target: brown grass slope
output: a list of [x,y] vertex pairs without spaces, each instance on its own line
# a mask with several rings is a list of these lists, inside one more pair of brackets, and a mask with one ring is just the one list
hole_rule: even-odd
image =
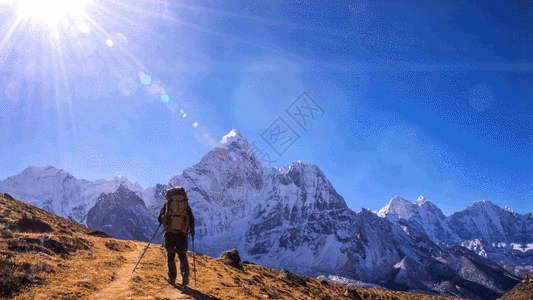
[[[236,267],[228,261],[196,253],[196,283],[193,271],[190,286],[170,285],[166,280],[166,252],[162,245],[154,244],[150,245],[136,271],[131,272],[148,243],[143,242],[116,240],[101,232],[95,232],[77,223],[54,215],[0,193],[0,298],[15,299],[391,299],[458,299],[445,297],[403,292],[361,288],[299,276],[297,280],[279,277],[280,271],[246,262]],[[194,265],[192,252],[187,252],[192,271]],[[347,288],[353,292],[351,296],[344,295]],[[179,275],[177,281],[181,282]]]
[[532,300],[533,298],[533,281],[528,281],[528,279],[524,280],[518,284],[512,289],[504,295],[501,297],[497,299],[499,300]]

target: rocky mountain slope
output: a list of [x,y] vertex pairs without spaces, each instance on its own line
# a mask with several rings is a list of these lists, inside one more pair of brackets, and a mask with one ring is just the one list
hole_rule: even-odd
[[516,213],[507,207],[501,208],[486,200],[476,202],[462,210],[445,217],[440,209],[422,196],[414,203],[397,195],[377,214],[394,222],[403,219],[418,231],[424,234],[434,242],[444,248],[459,244],[472,250],[484,257],[488,257],[502,265],[520,266],[524,267],[533,266],[533,213],[523,215]]
[[[403,217],[383,218],[365,209],[357,213],[350,210],[318,166],[299,161],[282,168],[268,168],[255,156],[246,139],[239,131],[232,130],[219,145],[205,155],[200,162],[170,179],[171,184],[183,186],[187,191],[196,219],[197,249],[204,254],[215,256],[223,250],[236,248],[246,260],[273,268],[284,269],[314,277],[321,274],[336,275],[399,290],[421,290],[476,299],[494,299],[511,288],[516,281],[515,277],[492,261],[458,245],[448,250],[431,239],[429,232],[452,241],[462,240],[449,226],[439,209],[426,199],[420,199],[414,205],[389,205],[392,214],[399,214],[420,222],[409,221]],[[121,228],[107,231],[116,236],[126,226],[128,232],[144,233],[143,239],[152,234],[148,219],[155,223],[155,218],[165,200],[161,193],[171,186],[163,184],[144,189],[135,185],[128,191],[128,184],[124,184],[120,192],[111,191],[92,202],[96,204],[91,220],[99,228]],[[43,190],[55,190],[53,199],[63,213],[72,211],[68,196],[62,196],[56,180],[43,181],[42,176],[32,185],[35,191],[38,182],[52,182],[54,187]],[[123,218],[112,212],[113,201],[127,207],[129,202],[139,209]],[[133,195],[141,196],[147,211]],[[140,219],[123,226],[124,219]],[[42,203],[45,209],[48,195],[45,191]],[[11,190],[16,189],[12,179],[7,185]],[[26,195],[25,190],[16,190],[22,195]],[[114,221],[109,221],[106,215],[112,217]],[[78,197],[73,203],[80,201]]]
[[293,274],[244,261],[238,264],[223,258],[215,258],[197,253],[187,253],[191,268],[196,267],[196,279],[192,278],[189,286],[170,285],[166,279],[166,252],[160,244],[151,244],[136,269],[132,272],[147,245],[143,242],[110,238],[105,233],[91,229],[17,200],[6,194],[0,194],[0,264],[0,297],[4,299],[146,299],[310,299],[346,299],[431,300],[458,299],[432,295],[357,287]]
[[126,240],[149,241],[157,228],[156,222],[151,218],[143,200],[136,194],[126,188],[121,184],[117,190],[113,193],[106,194],[102,193],[96,202],[95,206],[90,209],[87,216],[87,226],[94,230],[101,230],[113,237]]

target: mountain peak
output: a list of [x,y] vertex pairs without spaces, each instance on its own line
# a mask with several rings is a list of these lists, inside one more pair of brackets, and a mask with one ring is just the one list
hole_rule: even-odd
[[123,192],[130,191],[130,190],[126,188],[123,184],[119,184],[121,185],[117,188],[116,192]]
[[65,174],[68,176],[72,176],[71,174],[62,169],[59,169],[53,166],[29,166],[20,174],[39,177],[44,174],[46,176],[50,176],[58,174]]
[[507,206],[503,207],[503,209],[509,212],[514,213],[514,210],[513,210]]
[[389,214],[397,215],[398,218],[408,219],[415,213],[418,206],[406,199],[398,195],[390,200],[389,204],[380,210],[379,209],[378,215],[384,217]]
[[425,198],[421,195],[417,200],[415,204],[420,207],[421,206],[426,203],[430,203],[431,205],[431,201],[429,201],[429,200]]
[[414,204],[410,201],[398,195],[397,195],[391,199],[389,203],[389,206],[407,205],[411,205]]
[[21,173],[29,173],[42,172],[48,170],[57,170],[55,167],[51,166],[29,166]]
[[490,206],[497,206],[490,201],[483,199],[484,200],[479,200],[473,203],[471,206],[479,206],[483,207]]
[[244,135],[239,131],[235,129],[232,129],[229,133],[225,135],[219,143],[217,147],[222,148],[227,148],[231,146],[234,142],[238,145],[242,147],[244,144],[248,145],[248,142]]

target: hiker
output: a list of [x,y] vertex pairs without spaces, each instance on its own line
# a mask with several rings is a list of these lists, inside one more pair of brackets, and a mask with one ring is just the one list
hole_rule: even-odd
[[175,259],[176,252],[180,261],[180,269],[182,277],[182,285],[187,285],[189,282],[189,267],[186,253],[188,249],[188,233],[190,232],[192,238],[194,241],[195,230],[193,213],[188,203],[188,197],[183,187],[171,187],[165,194],[166,201],[161,210],[158,219],[159,223],[164,225],[165,237],[165,247],[167,251],[168,269],[169,282],[174,285],[177,274]]

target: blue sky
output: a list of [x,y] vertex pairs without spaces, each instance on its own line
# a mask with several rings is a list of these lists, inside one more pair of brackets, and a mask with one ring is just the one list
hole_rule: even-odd
[[[439,206],[446,215],[484,199],[524,214],[533,211],[533,141],[532,4],[524,1],[463,1],[428,3],[424,1],[295,1],[247,1],[202,1],[183,3],[175,1],[132,1],[122,5],[117,1],[92,1],[84,7],[87,16],[68,15],[69,24],[59,23],[55,27],[30,17],[17,23],[17,1],[0,0],[0,180],[21,172],[29,165],[52,165],[66,170],[78,178],[93,180],[123,175],[146,186],[162,183],[196,163],[232,129],[236,129],[269,154],[277,168],[298,160],[318,165],[351,209],[381,209],[397,194],[414,202],[421,194]],[[280,156],[260,137],[279,117],[300,137]],[[323,111],[308,118],[304,129],[285,110],[305,91]]]

